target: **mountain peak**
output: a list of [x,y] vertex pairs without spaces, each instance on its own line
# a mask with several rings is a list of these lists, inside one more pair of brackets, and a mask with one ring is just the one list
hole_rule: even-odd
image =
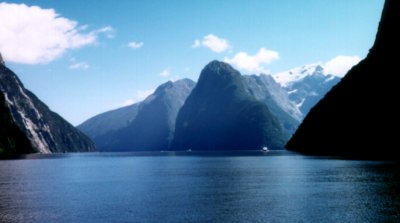
[[212,61],[202,70],[197,84],[185,102],[178,114],[175,127],[176,130],[171,147],[174,150],[183,150],[187,149],[198,150],[249,150],[260,149],[266,145],[273,149],[282,149],[282,144],[286,139],[282,129],[276,116],[272,114],[268,107],[253,96],[245,86],[245,79],[239,72],[226,63],[217,61]]
[[314,74],[324,74],[324,68],[320,65],[319,64],[315,67]]
[[185,79],[181,79],[176,81],[171,81],[171,80],[165,83],[160,85],[155,91],[154,95],[162,94],[169,90],[169,89],[176,88],[180,88],[178,89],[184,88],[188,88],[192,89],[194,87],[195,83],[193,80],[186,78]]
[[221,61],[215,60],[214,60],[210,62],[205,66],[204,70],[205,69],[213,69],[217,70],[222,69],[233,69],[229,64]]
[[227,63],[215,60],[212,61],[204,67],[203,71],[202,71],[200,76],[204,75],[205,73],[209,73],[213,75],[223,76],[230,75],[240,76],[240,73]]
[[241,74],[230,65],[227,63],[215,60],[213,61],[212,61],[204,67],[200,74],[200,75],[197,86],[201,89],[203,85],[207,85],[211,84],[216,88],[223,87],[221,86],[226,86],[227,83],[232,83],[239,82],[236,80],[241,78]]
[[317,64],[313,64],[305,65],[300,67],[294,68],[290,70],[282,72],[272,75],[276,82],[280,84],[282,85],[280,86],[286,87],[293,83],[298,81],[306,77],[306,76],[319,75],[324,75],[324,69],[322,65],[318,63]]

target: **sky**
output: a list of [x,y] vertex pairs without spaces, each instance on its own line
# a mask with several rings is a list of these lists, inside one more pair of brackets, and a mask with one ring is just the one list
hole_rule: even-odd
[[188,78],[197,81],[202,68],[214,59],[227,62],[245,74],[273,74],[308,64],[321,63],[329,72],[338,76],[343,76],[349,68],[366,56],[374,41],[384,0],[245,0],[121,0],[83,1],[26,0],[0,2],[0,49],[7,66],[17,74],[27,88],[33,92],[52,109],[74,125],[78,125],[94,115],[140,101],[153,92],[157,86],[167,81]]

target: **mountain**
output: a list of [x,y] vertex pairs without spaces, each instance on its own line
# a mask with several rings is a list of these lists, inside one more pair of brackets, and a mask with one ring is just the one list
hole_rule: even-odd
[[[2,92],[0,92],[0,155],[7,154],[21,154],[34,152],[35,150],[31,145],[30,141],[18,127],[13,120],[4,96]],[[0,57],[1,60],[1,54]]]
[[374,45],[365,59],[351,69],[343,79],[315,106],[311,110],[287,145],[288,149],[310,154],[325,155],[337,155],[355,158],[390,159],[399,159],[398,146],[398,135],[399,117],[397,105],[398,97],[398,83],[396,77],[398,70],[398,50],[400,46],[399,22],[400,18],[400,1],[394,0],[386,0]]
[[273,75],[273,78],[287,91],[289,95],[289,99],[295,103],[300,110],[303,116],[304,117],[315,104],[335,85],[340,81],[339,77],[329,74],[325,73],[323,66],[319,64],[310,64]]
[[138,103],[110,111],[105,112],[101,114],[95,116],[85,121],[81,124],[76,127],[83,132],[88,136],[95,142],[97,151],[102,151],[104,146],[99,141],[109,137],[107,135],[113,132],[124,128],[131,124],[135,119],[139,110],[145,102],[141,103]]
[[5,66],[5,63],[1,54],[0,52],[0,67],[1,65]]
[[132,151],[155,150],[167,150],[172,140],[175,129],[175,121],[179,110],[196,83],[189,79],[183,79],[173,82],[170,81],[159,86],[152,95],[149,96],[142,102],[98,115],[82,123],[77,127],[90,136],[95,142],[98,151]]
[[264,103],[277,118],[281,124],[281,126],[287,136],[291,136],[295,131],[299,125],[302,118],[302,114],[295,104],[289,98],[289,96],[285,89],[284,89],[269,75],[259,74],[261,75],[243,75],[243,80],[247,90],[253,97],[259,101]]
[[62,118],[57,114],[53,112],[31,92],[25,88],[16,75],[16,74],[6,67],[3,61],[0,65],[0,90],[3,94],[8,107],[14,122],[19,128],[29,139],[33,147],[36,148],[35,152],[45,153],[62,152],[75,152],[94,151],[95,149],[94,145],[90,139]]
[[286,138],[278,120],[264,103],[260,102],[249,92],[244,79],[239,72],[226,63],[216,61],[212,61],[202,70],[197,84],[185,102],[178,114],[176,122],[175,133],[171,148],[173,150],[260,150],[264,145],[271,149],[282,149],[287,138]]

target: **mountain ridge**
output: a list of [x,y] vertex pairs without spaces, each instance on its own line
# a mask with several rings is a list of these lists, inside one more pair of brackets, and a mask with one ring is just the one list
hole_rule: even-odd
[[0,65],[0,90],[3,92],[5,100],[10,110],[12,118],[21,130],[29,139],[33,147],[37,148],[37,152],[43,153],[66,152],[73,152],[94,151],[95,149],[94,145],[89,138],[78,130],[56,113],[52,112],[48,107],[48,106],[38,99],[33,93],[26,89],[15,73],[9,69],[4,65]]

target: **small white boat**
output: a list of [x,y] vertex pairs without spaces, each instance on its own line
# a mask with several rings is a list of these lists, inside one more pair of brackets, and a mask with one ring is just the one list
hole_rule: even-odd
[[262,149],[263,152],[268,152],[270,150],[266,147],[268,146],[264,146]]

